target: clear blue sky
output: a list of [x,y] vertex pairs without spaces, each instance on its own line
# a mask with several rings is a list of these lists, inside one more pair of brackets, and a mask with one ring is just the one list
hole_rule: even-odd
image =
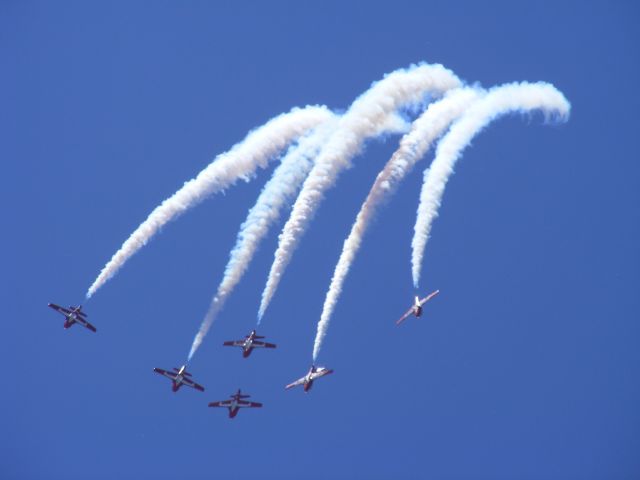
[[[0,477],[8,479],[333,478],[631,479],[640,477],[640,164],[638,160],[639,11],[634,2],[268,2],[44,2],[5,0],[0,1],[0,112],[3,224],[0,298],[4,308],[0,355],[3,367],[0,426]],[[207,390],[171,392],[169,382],[152,373],[152,367],[172,368],[182,363],[220,277],[238,228],[270,173],[212,198],[166,228],[85,306],[99,333],[75,327],[67,331],[47,303],[77,304],[105,262],[154,207],[254,127],[293,106],[319,103],[341,110],[384,73],[420,61],[443,63],[467,81],[487,86],[519,80],[552,82],[572,101],[572,117],[566,125],[547,127],[539,116],[503,118],[481,134],[463,156],[449,185],[427,249],[423,277],[425,290],[442,289],[420,319],[393,326],[413,295],[409,262],[411,236],[424,161],[379,215],[349,276],[321,356],[321,363],[336,370],[307,394],[282,388],[308,369],[316,323],[342,242],[376,174],[397,146],[398,137],[372,144],[331,191],[301,245],[264,320],[261,332],[280,347],[242,360],[239,350],[220,347],[223,341],[242,336],[252,328],[280,226],[272,232],[189,368]],[[206,403],[226,397],[240,387],[266,406],[261,410],[243,411],[232,421]]]

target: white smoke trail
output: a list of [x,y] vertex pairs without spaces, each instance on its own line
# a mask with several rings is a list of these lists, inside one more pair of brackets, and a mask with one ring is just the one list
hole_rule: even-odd
[[365,140],[379,132],[381,124],[390,114],[404,107],[417,105],[424,101],[427,93],[438,95],[446,91],[460,86],[461,82],[452,72],[441,65],[430,65],[423,64],[394,72],[378,82],[356,100],[340,120],[338,128],[321,151],[295,203],[290,217],[279,238],[279,243],[267,282],[263,294],[258,316],[263,316],[278,286],[281,276],[289,262],[297,243],[322,199],[324,191],[334,183],[340,171],[350,166],[350,159],[360,151]]
[[246,271],[261,241],[267,233],[271,225],[279,218],[282,207],[296,193],[312,167],[314,158],[335,127],[337,117],[334,117],[300,140],[298,145],[291,147],[263,189],[255,205],[251,209],[238,234],[236,243],[232,250],[221,282],[193,342],[188,358],[189,362],[201,344],[227,299]]
[[[322,146],[337,126],[337,116],[318,127],[298,142],[298,145],[291,147],[263,189],[256,203],[249,213],[238,234],[236,243],[232,250],[221,282],[193,342],[189,355],[189,362],[201,344],[224,305],[228,297],[239,282],[246,271],[262,240],[266,235],[271,225],[278,220],[282,208],[299,189],[313,165],[313,160]],[[383,126],[380,134],[405,132],[408,128],[407,123],[394,112]]]
[[220,155],[193,179],[189,181],[171,197],[163,201],[131,235],[105,266],[88,290],[86,295],[87,299],[116,274],[129,258],[139,251],[166,223],[174,219],[212,194],[227,188],[239,179],[249,180],[258,167],[265,168],[270,160],[294,140],[306,132],[331,118],[331,113],[325,106],[310,106],[303,108],[295,108],[274,118],[262,126],[249,133],[245,139],[230,150]]
[[415,165],[428,151],[433,141],[439,137],[451,123],[467,109],[470,105],[484,94],[483,90],[472,88],[463,88],[450,91],[440,100],[431,104],[423,114],[413,122],[410,132],[403,136],[399,147],[377,177],[366,199],[358,213],[349,235],[345,241],[326,296],[317,330],[313,352],[313,364],[316,361],[328,329],[330,320],[342,290],[344,282],[370,223],[379,205],[393,194],[399,184]]
[[570,105],[564,95],[548,83],[514,83],[492,88],[486,96],[468,109],[461,118],[454,123],[449,131],[439,142],[434,160],[431,165],[425,172],[412,244],[412,271],[414,286],[418,288],[424,251],[428,240],[433,220],[437,217],[439,208],[446,184],[458,159],[474,137],[493,120],[500,116],[514,111],[527,112],[534,110],[542,110],[547,117],[554,115],[563,120],[569,117]]

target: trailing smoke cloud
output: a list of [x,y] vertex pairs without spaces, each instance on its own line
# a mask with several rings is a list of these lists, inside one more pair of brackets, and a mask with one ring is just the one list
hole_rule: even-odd
[[483,94],[483,89],[463,88],[449,91],[444,98],[431,104],[423,114],[413,122],[410,132],[401,139],[399,147],[377,177],[366,199],[358,213],[349,235],[345,241],[339,260],[335,268],[329,289],[326,295],[320,320],[318,324],[313,353],[313,362],[316,362],[334,310],[342,290],[344,282],[361,244],[367,229],[379,205],[394,192],[399,184],[412,169],[416,162],[423,158],[432,144],[458,116]]
[[212,194],[225,189],[241,179],[248,181],[259,167],[264,168],[288,146],[295,141],[265,187],[242,225],[221,282],[193,342],[189,355],[190,361],[227,299],[242,277],[271,225],[278,220],[282,209],[300,189],[290,216],[282,231],[258,312],[258,324],[262,318],[296,247],[328,189],[335,183],[341,171],[350,166],[351,159],[361,152],[367,140],[389,132],[405,132],[409,128],[400,113],[405,109],[423,107],[427,100],[444,95],[442,99],[430,105],[401,140],[399,147],[377,177],[346,239],[326,296],[314,343],[313,358],[315,364],[344,283],[368,227],[379,205],[393,194],[399,184],[429,149],[432,143],[454,122],[439,143],[433,163],[425,172],[412,245],[412,271],[414,286],[418,286],[424,250],[448,180],[458,159],[473,138],[494,119],[509,112],[541,110],[548,116],[554,114],[563,120],[568,117],[570,106],[564,96],[551,85],[544,83],[516,83],[494,88],[487,92],[479,88],[461,88],[461,82],[452,72],[439,65],[420,64],[388,74],[357,99],[341,118],[321,106],[310,106],[280,115],[254,131],[229,151],[220,155],[198,175],[155,209],[124,243],[103,269],[87,292],[88,299],[165,225]]
[[542,110],[547,116],[556,115],[563,120],[569,117],[570,105],[565,96],[551,85],[543,82],[531,84],[522,82],[492,88],[488,94],[468,109],[460,119],[453,124],[450,130],[439,143],[434,161],[425,172],[412,244],[412,271],[414,286],[418,288],[424,251],[428,240],[433,220],[437,217],[439,208],[446,184],[458,159],[474,137],[493,120],[500,116],[514,111],[527,112],[534,110]]
[[227,299],[246,271],[261,241],[267,233],[271,224],[279,218],[282,207],[298,190],[313,165],[313,159],[337,124],[335,116],[299,141],[298,145],[291,147],[263,189],[255,205],[250,211],[237,236],[236,244],[233,248],[221,282],[193,342],[188,358],[190,360],[208,332]]
[[252,132],[240,143],[227,152],[220,155],[195,178],[185,183],[183,187],[153,210],[146,220],[134,231],[103,269],[88,290],[86,297],[90,298],[104,283],[114,276],[127,260],[143,247],[166,223],[174,219],[212,194],[227,188],[239,179],[248,181],[258,167],[266,168],[268,162],[290,143],[308,131],[331,118],[332,114],[325,106],[309,106],[303,109],[295,108],[288,113],[281,114]]
[[[227,299],[244,275],[262,240],[268,232],[271,225],[279,219],[281,209],[299,189],[313,165],[313,160],[322,146],[336,127],[339,119],[335,117],[318,127],[298,142],[298,145],[291,147],[263,189],[256,203],[249,213],[238,234],[235,246],[233,248],[221,282],[207,312],[195,337],[188,358],[189,362],[201,344],[224,305]],[[389,117],[378,134],[401,133],[408,129],[408,124],[394,111]]]
[[286,268],[299,241],[321,200],[326,189],[333,185],[339,173],[350,165],[350,159],[361,151],[364,141],[380,131],[381,125],[390,114],[404,107],[419,105],[428,93],[439,95],[450,89],[459,87],[462,83],[453,73],[442,66],[421,64],[407,69],[397,70],[378,82],[356,100],[340,120],[336,130],[322,149],[295,203],[290,217],[279,238],[279,243],[263,294],[258,316],[263,316],[277,288],[282,274]]

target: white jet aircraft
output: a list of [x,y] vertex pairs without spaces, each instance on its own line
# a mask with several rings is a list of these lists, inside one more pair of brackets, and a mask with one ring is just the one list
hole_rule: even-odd
[[299,385],[303,385],[304,392],[308,392],[311,388],[315,380],[323,376],[333,373],[333,370],[322,367],[317,367],[312,365],[307,374],[303,377],[287,385],[284,389],[289,389]]

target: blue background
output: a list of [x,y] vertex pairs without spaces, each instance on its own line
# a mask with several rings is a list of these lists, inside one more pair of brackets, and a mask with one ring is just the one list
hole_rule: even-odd
[[[1,301],[3,306],[0,477],[11,479],[320,478],[571,479],[640,478],[640,296],[640,173],[638,139],[640,15],[634,2],[167,2],[43,2],[4,0],[0,2],[0,132],[2,231]],[[150,370],[181,365],[220,278],[238,228],[271,172],[210,199],[167,227],[85,306],[98,334],[77,327],[64,331],[61,317],[45,307],[47,303],[77,304],[106,261],[151,210],[251,129],[293,106],[318,103],[342,110],[384,73],[420,61],[441,62],[467,81],[487,86],[521,80],[552,82],[572,101],[572,117],[566,125],[545,126],[540,115],[502,118],[477,137],[456,168],[426,252],[422,293],[441,288],[421,319],[393,326],[413,297],[408,256],[424,161],[378,216],[349,275],[320,359],[336,373],[318,382],[308,395],[282,388],[308,369],[317,319],[342,242],[378,171],[396,148],[398,137],[372,143],[327,197],[287,271],[260,331],[279,347],[243,360],[238,349],[221,348],[222,341],[241,337],[251,329],[281,225],[274,229],[189,368],[207,390],[171,392],[169,383]],[[266,407],[242,413],[233,421],[205,404],[226,397],[240,386]]]

